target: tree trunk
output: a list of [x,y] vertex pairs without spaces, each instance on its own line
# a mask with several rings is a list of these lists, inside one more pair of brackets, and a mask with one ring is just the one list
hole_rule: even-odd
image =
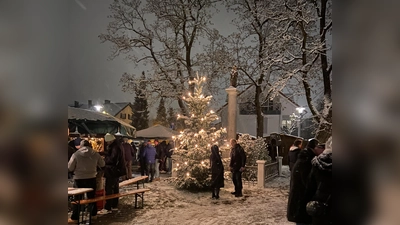
[[178,98],[178,104],[180,108],[182,113],[184,116],[188,116],[188,113],[185,105],[183,101],[179,96]]
[[264,119],[262,114],[260,100],[261,90],[262,92],[261,86],[257,85],[256,84],[255,102],[256,111],[257,125],[256,136],[259,137],[263,137],[264,131],[263,123],[263,119]]

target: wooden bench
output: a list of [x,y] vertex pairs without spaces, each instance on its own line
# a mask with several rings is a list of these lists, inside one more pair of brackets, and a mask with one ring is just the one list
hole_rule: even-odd
[[121,193],[114,194],[96,197],[91,199],[86,199],[78,201],[74,201],[73,204],[85,205],[88,204],[100,201],[108,200],[110,199],[117,198],[130,195],[135,195],[135,208],[138,208],[137,201],[137,197],[141,198],[142,201],[140,209],[141,208],[143,208],[144,198],[144,193],[150,191],[150,189],[147,189],[143,188],[141,189],[137,189],[128,191]]
[[128,186],[126,185],[135,184],[136,182],[137,186],[137,189],[139,189],[140,182],[141,183],[143,184],[143,188],[144,188],[144,184],[148,177],[149,176],[139,176],[141,177],[137,177],[127,180],[124,181],[119,183],[119,187]]

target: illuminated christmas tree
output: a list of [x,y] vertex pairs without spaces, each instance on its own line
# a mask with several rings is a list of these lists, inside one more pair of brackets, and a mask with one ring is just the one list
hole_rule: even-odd
[[203,88],[206,78],[204,77],[200,78],[197,74],[197,78],[189,83],[195,85],[194,93],[188,93],[188,96],[183,98],[188,108],[189,116],[184,116],[178,115],[178,119],[184,120],[186,127],[178,136],[174,137],[177,147],[174,152],[177,159],[175,172],[176,170],[177,176],[175,182],[177,188],[196,190],[208,189],[207,188],[210,184],[210,169],[209,164],[210,150],[212,145],[218,145],[222,151],[221,147],[224,143],[223,136],[226,132],[226,128],[217,129],[211,125],[212,122],[218,119],[218,117],[208,106],[212,96],[204,96],[203,92]]

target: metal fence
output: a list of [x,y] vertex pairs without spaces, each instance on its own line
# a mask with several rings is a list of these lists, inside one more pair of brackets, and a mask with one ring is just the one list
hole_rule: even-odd
[[278,162],[273,162],[275,163],[270,163],[265,165],[265,181],[267,181],[279,175],[279,166]]

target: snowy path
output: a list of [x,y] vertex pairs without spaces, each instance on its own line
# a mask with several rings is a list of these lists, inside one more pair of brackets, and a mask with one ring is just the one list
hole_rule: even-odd
[[267,183],[267,188],[259,189],[256,186],[244,184],[244,197],[240,198],[236,198],[229,193],[233,190],[233,185],[228,181],[225,182],[225,188],[220,191],[220,200],[211,200],[211,193],[193,193],[177,190],[165,179],[151,183],[145,185],[152,190],[145,194],[145,205],[144,209],[132,210],[135,212],[126,214],[122,211],[129,211],[125,206],[133,204],[134,198],[129,198],[121,199],[121,215],[115,217],[124,217],[124,221],[113,220],[110,214],[98,219],[95,224],[111,224],[115,225],[130,224],[153,224],[184,225],[188,224],[193,225],[204,225],[219,224],[223,225],[244,224],[260,224],[293,225],[293,223],[288,222],[286,218],[286,210],[289,181],[288,172],[285,171],[284,176],[275,179]]

